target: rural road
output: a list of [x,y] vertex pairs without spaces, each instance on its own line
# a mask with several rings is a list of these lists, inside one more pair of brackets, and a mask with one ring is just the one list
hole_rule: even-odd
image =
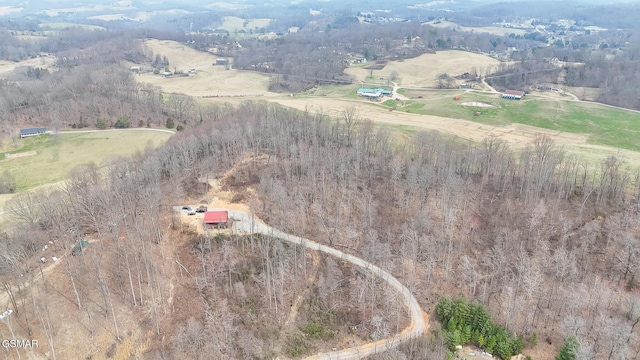
[[390,82],[393,84],[392,97],[392,98],[402,100],[408,100],[410,99],[403,95],[398,93],[399,88],[400,88],[397,83],[393,82]]
[[402,295],[411,315],[411,325],[398,334],[386,339],[379,340],[375,342],[340,350],[316,354],[305,359],[310,360],[358,359],[392,349],[404,342],[422,335],[427,327],[423,313],[416,299],[410,291],[388,272],[364,260],[336,249],[302,238],[285,233],[264,224],[248,213],[229,209],[230,218],[234,219],[233,230],[237,232],[260,233],[308,248],[326,253],[342,260],[347,261],[379,277]]

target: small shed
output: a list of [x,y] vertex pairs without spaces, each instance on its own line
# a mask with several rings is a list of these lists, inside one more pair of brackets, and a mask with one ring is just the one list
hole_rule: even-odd
[[229,64],[229,60],[228,59],[220,58],[215,60],[215,65],[225,65],[225,66]]
[[28,128],[24,129],[20,129],[20,136],[21,140],[23,138],[40,135],[41,134],[46,133],[46,128]]
[[206,211],[204,214],[204,225],[217,226],[226,226],[229,220],[228,215],[228,211],[218,210],[213,211]]

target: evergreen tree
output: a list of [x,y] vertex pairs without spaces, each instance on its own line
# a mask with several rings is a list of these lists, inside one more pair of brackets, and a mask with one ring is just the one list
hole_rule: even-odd
[[456,320],[458,325],[463,326],[470,323],[471,318],[470,313],[469,305],[464,297],[458,296],[453,300],[452,307],[452,314]]
[[505,359],[510,359],[512,354],[512,350],[510,345],[509,342],[505,341],[500,341],[496,346],[496,353],[500,358]]
[[452,307],[451,300],[448,296],[445,296],[440,298],[438,303],[436,306],[436,314],[438,318],[443,324],[447,323],[451,316]]
[[132,125],[131,124],[128,117],[126,116],[119,116],[115,124],[115,127],[118,128],[128,128]]
[[579,345],[576,338],[573,336],[569,336],[564,342],[561,348],[559,354],[555,358],[555,360],[576,360],[576,352]]
[[454,350],[456,346],[461,344],[460,338],[460,334],[459,330],[449,331],[446,338],[447,344],[450,350]]
[[482,333],[480,333],[477,338],[477,340],[476,342],[479,347],[484,348],[485,344],[485,339]]
[[459,326],[455,318],[451,318],[448,322],[447,324],[447,328],[449,332],[452,332],[458,330],[458,326]]

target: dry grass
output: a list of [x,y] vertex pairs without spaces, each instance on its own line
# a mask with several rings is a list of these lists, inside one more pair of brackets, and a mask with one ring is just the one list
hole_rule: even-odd
[[217,28],[219,28],[232,32],[236,30],[248,30],[256,28],[261,28],[265,27],[269,25],[272,20],[268,18],[252,19],[245,19],[233,16],[227,16],[223,18],[223,23]]
[[[452,76],[460,75],[466,72],[471,72],[473,68],[482,74],[488,73],[490,69],[498,65],[500,61],[484,55],[469,52],[453,50],[443,51],[434,54],[424,54],[418,57],[402,61],[396,61],[390,62],[381,70],[373,70],[373,78],[383,77],[387,79],[392,71],[396,71],[399,75],[399,79],[398,83],[404,87],[434,87],[437,85],[436,76],[442,73],[446,73]],[[359,81],[365,81],[370,74],[370,71],[362,67],[352,67],[345,70],[346,73],[353,76]]]
[[39,24],[39,28],[48,28],[56,30],[62,30],[70,28],[82,28],[88,30],[106,30],[106,28],[101,26],[94,25],[82,24],[67,22],[46,22]]
[[598,88],[582,87],[567,87],[566,90],[567,91],[575,95],[581,100],[592,101],[596,101],[597,98],[600,90]]
[[55,64],[56,58],[53,56],[43,56],[38,58],[28,59],[19,62],[15,62],[0,60],[0,75],[8,73],[14,70],[15,68],[25,66],[44,68],[52,68]]
[[136,77],[138,81],[159,86],[164,92],[173,93],[181,93],[197,97],[208,96],[261,96],[267,93],[269,79],[267,75],[258,73],[233,70],[226,70],[226,66],[214,66],[215,61],[218,57],[210,53],[198,51],[187,46],[174,41],[163,41],[153,39],[144,41],[144,45],[155,54],[159,54],[168,58],[171,70],[175,69],[186,72],[190,69],[196,69],[197,72],[186,77],[172,77],[166,78],[158,75],[148,74],[143,74]]
[[510,34],[512,33],[516,35],[523,35],[527,33],[526,30],[513,28],[499,27],[494,26],[476,27],[468,27],[459,25],[453,22],[442,20],[435,20],[424,24],[430,25],[434,27],[445,28],[449,27],[455,29],[459,31],[488,33],[501,36]]

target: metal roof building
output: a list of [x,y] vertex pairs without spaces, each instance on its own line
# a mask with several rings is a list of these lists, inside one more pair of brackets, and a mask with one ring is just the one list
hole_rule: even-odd
[[28,128],[24,129],[20,129],[20,138],[30,137],[32,136],[36,136],[40,134],[46,133],[46,128]]
[[507,90],[502,94],[502,98],[509,99],[518,100],[522,99],[525,95],[526,94],[522,91],[511,90]]
[[207,225],[219,225],[226,224],[228,220],[228,212],[226,211],[206,211],[204,214],[204,224]]

